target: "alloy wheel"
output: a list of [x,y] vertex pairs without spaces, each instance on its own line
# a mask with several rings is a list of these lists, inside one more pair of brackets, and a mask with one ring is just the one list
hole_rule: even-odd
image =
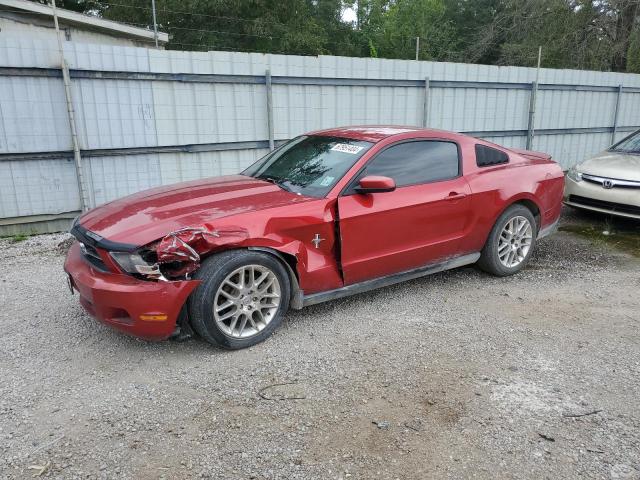
[[268,268],[261,265],[247,265],[239,268],[230,273],[221,283],[215,295],[213,309],[214,318],[219,328],[225,335],[236,338],[246,338],[256,335],[266,327],[276,315],[281,302],[281,288],[277,276]]
[[533,229],[529,220],[523,216],[517,216],[510,219],[504,227],[500,235],[498,243],[498,256],[501,263],[508,268],[514,268],[521,264],[525,259],[531,247],[533,239]]

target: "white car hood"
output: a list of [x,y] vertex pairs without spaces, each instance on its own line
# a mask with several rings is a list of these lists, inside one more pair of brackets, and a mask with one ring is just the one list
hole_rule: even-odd
[[578,171],[584,173],[608,178],[635,181],[640,181],[640,155],[636,154],[629,154],[618,152],[605,151],[583,162],[577,166]]

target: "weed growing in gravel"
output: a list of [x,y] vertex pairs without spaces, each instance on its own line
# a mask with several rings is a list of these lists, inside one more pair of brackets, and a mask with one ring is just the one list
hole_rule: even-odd
[[23,241],[29,238],[27,235],[22,234],[18,234],[11,237],[10,238],[10,242],[13,243],[18,243]]

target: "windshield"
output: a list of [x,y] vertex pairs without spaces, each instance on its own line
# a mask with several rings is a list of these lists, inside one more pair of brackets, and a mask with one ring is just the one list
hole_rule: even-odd
[[332,188],[373,144],[369,142],[337,137],[313,136],[302,136],[294,139],[269,154],[245,170],[242,174],[276,183],[283,189],[307,196],[324,197]]
[[624,139],[618,143],[613,146],[610,150],[620,152],[640,154],[640,131],[638,131]]

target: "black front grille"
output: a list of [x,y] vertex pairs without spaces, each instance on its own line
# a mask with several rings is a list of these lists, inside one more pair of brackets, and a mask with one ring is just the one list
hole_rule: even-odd
[[101,258],[98,252],[93,246],[83,243],[82,244],[82,250],[85,255],[93,257],[98,259],[102,259]]
[[90,263],[94,267],[102,271],[108,271],[107,267],[104,263],[97,250],[93,246],[82,243],[80,244],[84,259]]
[[616,212],[629,214],[640,215],[640,207],[638,206],[617,203],[600,200],[574,195],[569,195],[569,202],[577,205],[581,205]]
[[84,259],[95,268],[104,272],[110,271],[103,261],[95,245],[96,241],[82,231],[74,226],[70,233],[80,242],[80,246]]

